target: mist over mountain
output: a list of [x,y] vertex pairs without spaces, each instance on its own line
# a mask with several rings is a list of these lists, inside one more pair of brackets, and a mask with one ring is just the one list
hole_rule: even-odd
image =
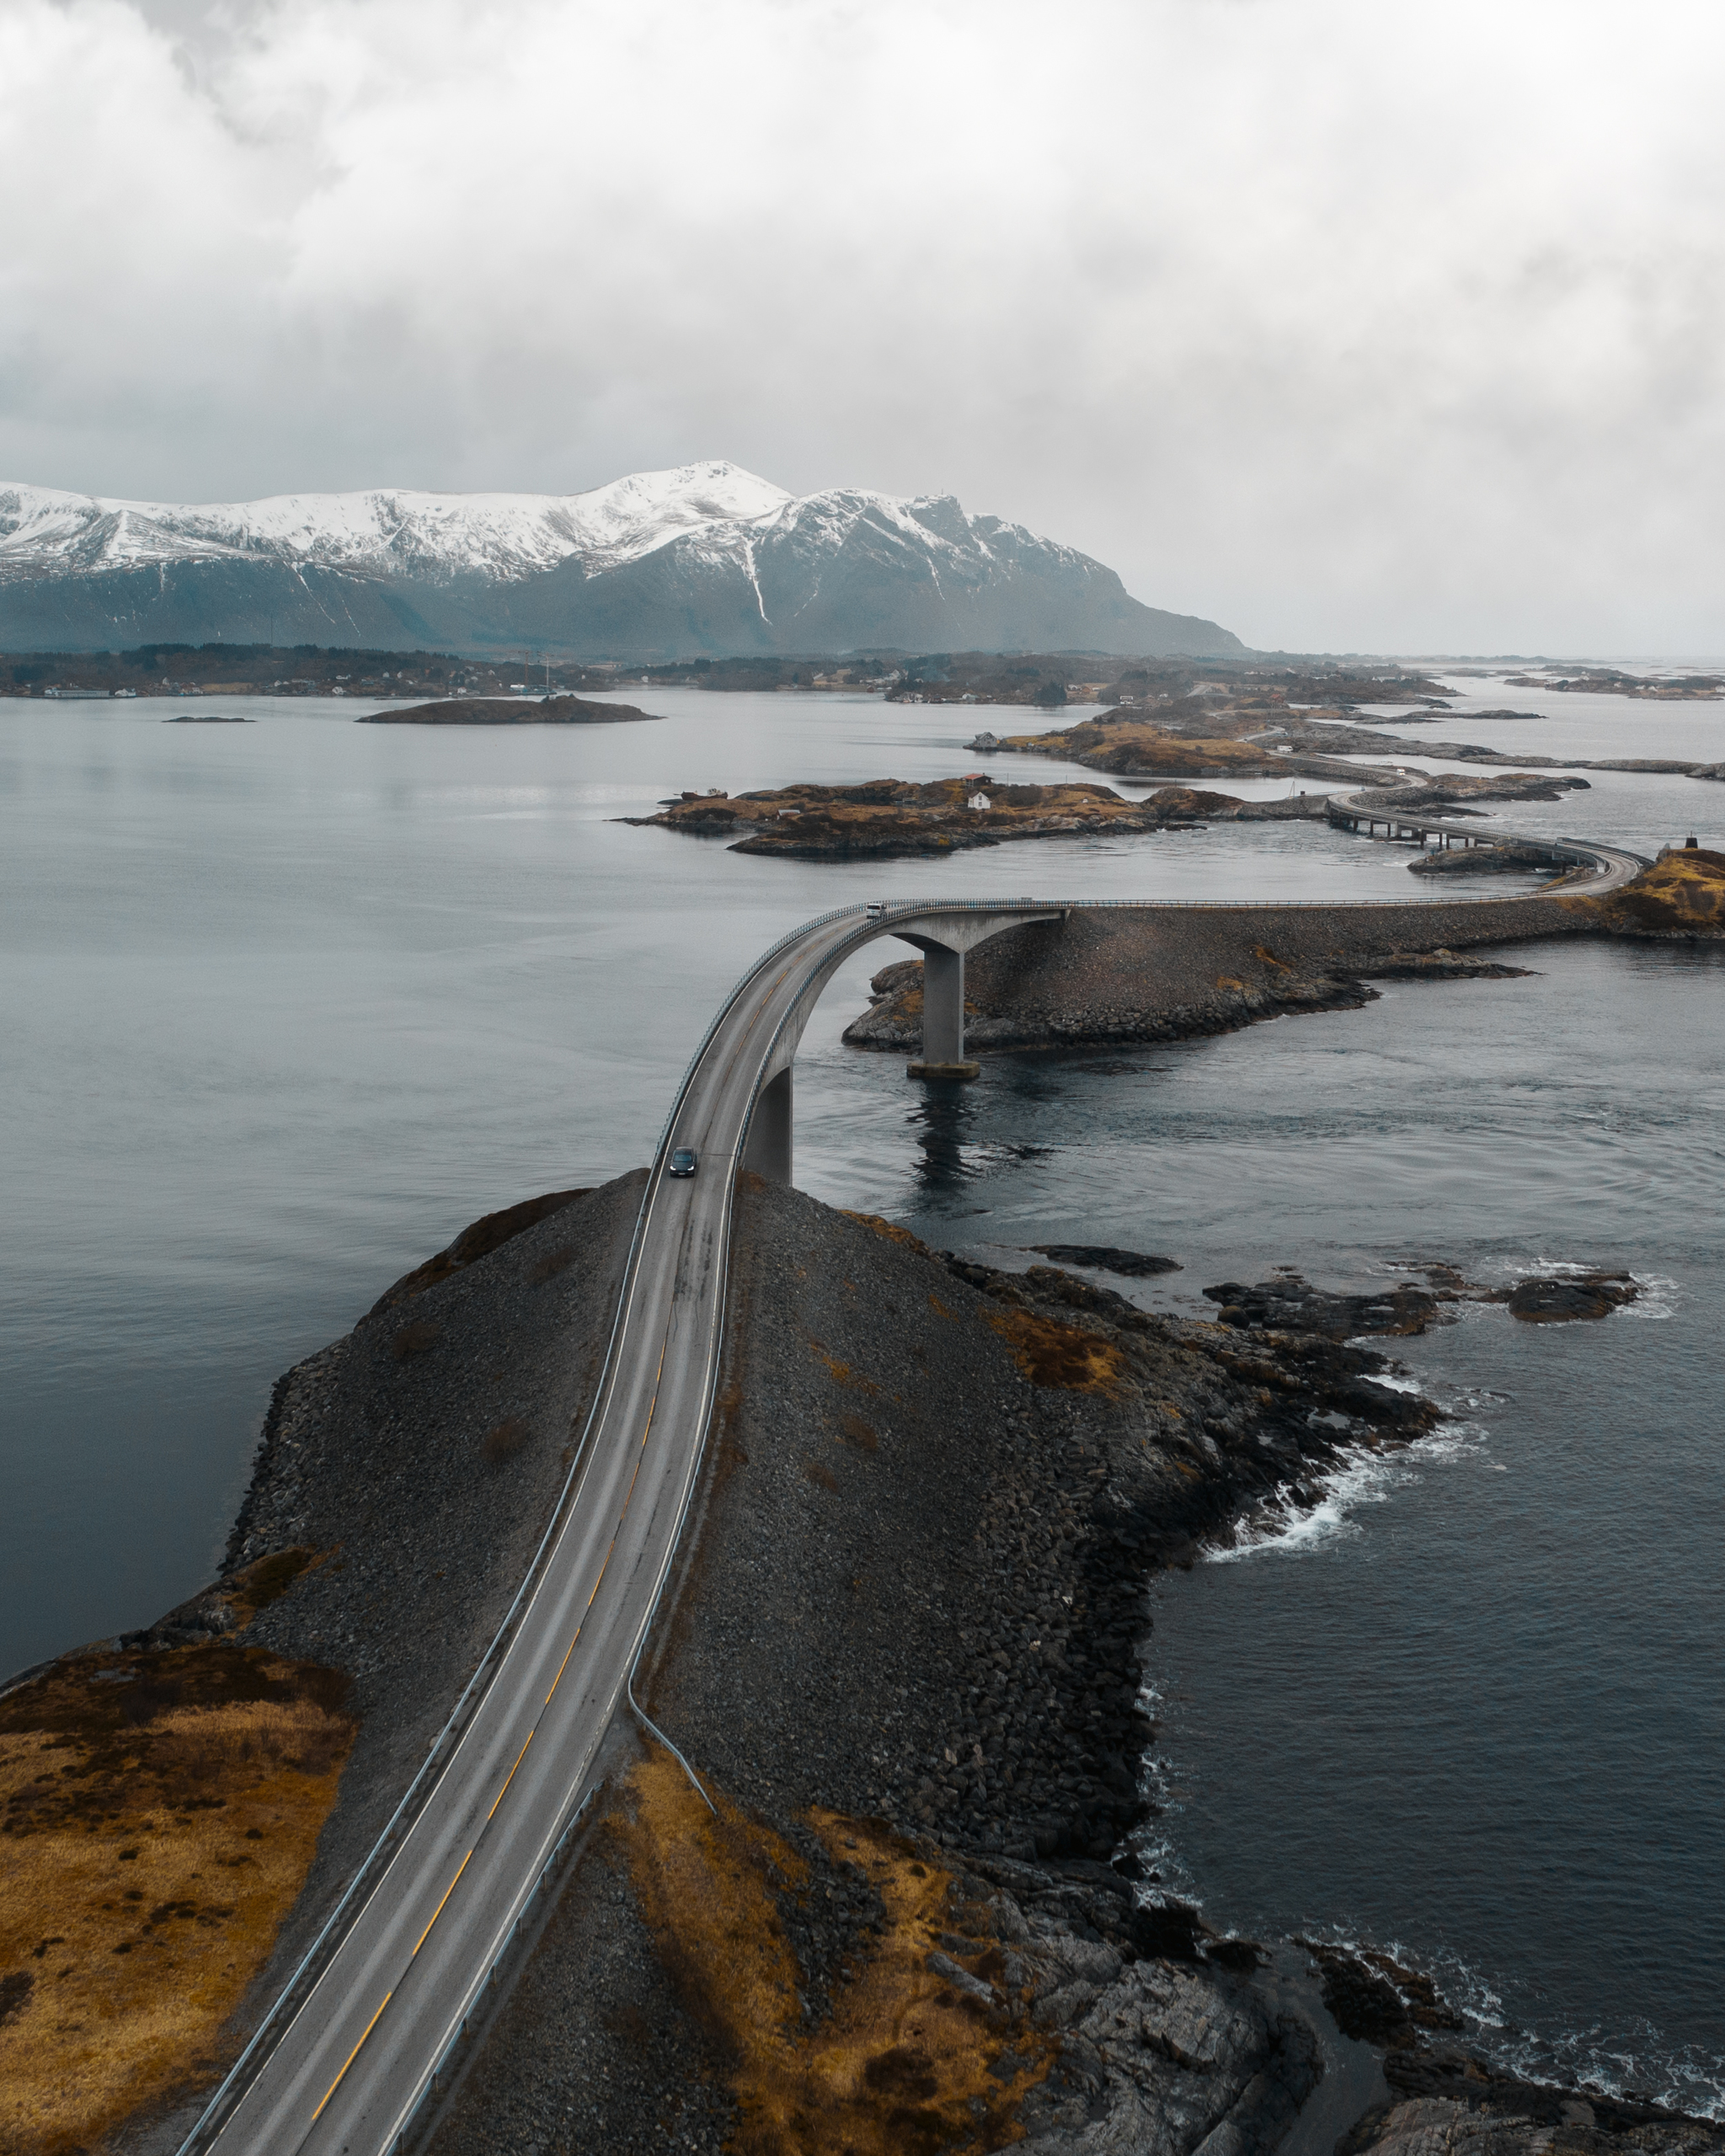
[[231,641],[473,649],[531,647],[585,659],[656,659],[876,648],[1089,650],[1114,654],[1219,656],[1246,648],[1215,622],[1140,604],[1103,563],[1004,520],[969,515],[952,496],[903,499],[847,488],[798,497],[728,462],[709,462],[629,477],[575,496],[394,491],[280,496],[248,504],[186,505],[109,499],[22,484],[0,484],[0,649],[99,650],[149,643]]

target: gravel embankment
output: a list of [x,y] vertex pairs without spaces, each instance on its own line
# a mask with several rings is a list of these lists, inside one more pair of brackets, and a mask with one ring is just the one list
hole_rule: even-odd
[[[1373,999],[1370,978],[1499,978],[1506,969],[1461,954],[1546,937],[1586,932],[1599,926],[1584,899],[1534,898],[1402,905],[1175,909],[1127,913],[1075,911],[1063,920],[1006,930],[968,954],[966,963],[967,1042],[976,1049],[1171,1040],[1222,1033],[1284,1012],[1356,1007]],[[876,1002],[846,1030],[845,1040],[860,1047],[914,1052],[921,1039],[921,963],[912,959],[875,976]]]

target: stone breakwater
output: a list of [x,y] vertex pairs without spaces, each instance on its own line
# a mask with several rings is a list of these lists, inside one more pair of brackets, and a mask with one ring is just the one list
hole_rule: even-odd
[[[1370,979],[1504,978],[1525,970],[1465,954],[1534,938],[1585,932],[1598,926],[1586,899],[1540,896],[1459,905],[1177,909],[1087,912],[1004,931],[970,953],[966,962],[966,1043],[976,1049],[1166,1040],[1219,1033],[1285,1012],[1355,1008],[1375,998]],[[884,969],[874,977],[873,1005],[846,1029],[844,1039],[858,1047],[914,1052],[921,1036],[921,963],[911,959]]]

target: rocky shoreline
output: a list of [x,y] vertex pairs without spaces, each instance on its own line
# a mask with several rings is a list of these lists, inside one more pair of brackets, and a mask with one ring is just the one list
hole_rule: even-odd
[[[1435,1315],[1441,1294],[1280,1326],[1231,1300],[1212,1323],[1150,1315],[1096,1280],[1049,1265],[1010,1275],[926,1249],[901,1230],[744,1177],[738,1201],[728,1364],[694,1522],[642,1688],[649,1711],[688,1757],[720,1808],[712,1820],[654,1743],[619,1728],[606,1790],[531,1953],[430,2135],[440,2156],[500,2151],[996,2148],[1014,2138],[1039,2156],[1140,2148],[1167,2156],[1268,2156],[1297,2120],[1390,2148],[1413,2130],[1398,2096],[1421,2102],[1420,2132],[1492,2132],[1496,2156],[1538,2156],[1571,2093],[1512,2087],[1421,2011],[1417,1977],[1215,1935],[1195,1911],[1160,1897],[1130,1846],[1150,1808],[1136,1767],[1152,1733],[1139,1704],[1148,1578],[1260,1503],[1301,1502],[1347,1448],[1402,1445],[1431,1428],[1435,1412],[1338,1326],[1404,1331]],[[314,1552],[243,1627],[254,1646],[344,1672],[360,1732],[307,1884],[228,2040],[236,2047],[394,1804],[489,1637],[552,1505],[595,1373],[641,1183],[631,1177],[491,1215],[391,1289],[354,1331],[281,1380],[219,1588],[130,1644],[139,1653],[232,1639],[232,1583],[283,1550]],[[1598,2106],[1576,2155],[1700,2156],[1719,2136],[1642,2108]],[[753,1909],[743,1935],[705,1933],[690,1882],[708,1876]],[[186,2100],[135,2120],[115,2148],[168,2151],[195,2108]],[[750,1991],[736,1939],[784,1974]]]

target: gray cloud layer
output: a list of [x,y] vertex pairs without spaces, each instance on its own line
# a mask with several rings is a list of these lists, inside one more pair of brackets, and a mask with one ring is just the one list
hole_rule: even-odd
[[1722,651],[1725,158],[1717,115],[1725,14],[1709,0],[1455,0],[1440,10],[1350,0],[315,0],[221,8],[191,0],[0,1],[0,477],[182,500],[373,484],[571,491],[633,469],[725,455],[799,491],[839,483],[957,494],[1100,555],[1151,603],[1212,615],[1257,643],[1327,648]]

